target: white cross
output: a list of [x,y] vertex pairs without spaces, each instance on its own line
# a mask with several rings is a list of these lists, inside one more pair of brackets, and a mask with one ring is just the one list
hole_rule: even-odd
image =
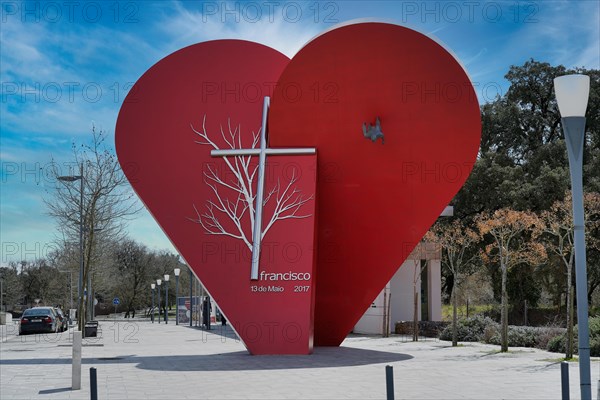
[[252,259],[250,280],[258,280],[261,241],[262,233],[262,219],[266,155],[312,154],[316,154],[316,148],[299,148],[277,149],[267,148],[267,120],[270,103],[270,97],[264,97],[260,144],[260,148],[242,149],[211,150],[211,156],[218,157],[252,155],[259,155],[258,176],[258,181],[255,205],[255,216],[253,232]]

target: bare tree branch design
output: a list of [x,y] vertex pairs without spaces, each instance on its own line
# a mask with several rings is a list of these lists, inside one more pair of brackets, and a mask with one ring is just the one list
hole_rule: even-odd
[[[203,174],[205,184],[209,186],[214,194],[214,198],[206,200],[204,211],[199,211],[195,204],[193,205],[197,218],[192,220],[202,226],[207,234],[216,235],[224,235],[241,240],[251,249],[254,230],[255,210],[255,200],[254,183],[257,178],[258,165],[251,166],[252,155],[223,156],[226,167],[234,175],[229,179],[224,178],[210,164]],[[264,226],[261,237],[262,240],[274,224],[278,221],[289,219],[304,219],[313,214],[302,214],[301,209],[307,202],[314,199],[314,195],[307,197],[295,185],[298,180],[295,168],[287,184],[278,179],[276,184],[266,192],[263,201],[263,208],[271,201],[274,207],[270,216],[263,214],[264,221],[268,221]],[[221,124],[220,134],[228,149],[244,149],[241,136],[241,125],[232,128],[231,122],[228,118],[226,130]],[[206,115],[203,116],[202,130],[198,130],[190,123],[191,130],[201,138],[196,143],[210,146],[216,150],[222,150],[210,136],[206,129]],[[252,142],[249,148],[256,149],[259,143],[261,132],[259,128],[258,132],[252,132]],[[232,227],[225,227],[223,218],[233,223]],[[250,230],[244,229],[249,222]]]

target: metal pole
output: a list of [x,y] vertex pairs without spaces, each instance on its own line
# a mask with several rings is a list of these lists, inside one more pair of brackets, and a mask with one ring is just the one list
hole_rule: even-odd
[[179,325],[179,307],[178,294],[178,285],[179,277],[180,276],[176,275],[176,325]]
[[189,296],[190,304],[189,326],[192,327],[193,325],[192,319],[193,315],[193,274],[191,268],[192,267],[189,267],[190,285],[190,292]]
[[165,300],[165,324],[168,324],[168,310],[169,304],[168,299],[168,295],[169,281],[166,281]]
[[[91,280],[90,282],[90,286],[89,293],[90,291],[89,304],[89,310],[90,321],[94,320],[94,307],[95,307],[94,303],[94,299],[95,295],[93,292],[91,285]],[[91,272],[90,270],[90,274],[91,276]]]
[[562,400],[569,400],[570,398],[569,383],[569,366],[568,362],[564,361],[562,362],[561,363],[561,386]]
[[72,390],[79,390],[81,387],[81,366],[82,344],[82,331],[73,331],[72,357]]
[[69,317],[69,321],[71,322],[71,311],[73,308],[73,294],[72,275],[72,271],[69,271],[70,279],[70,301]]
[[572,197],[575,250],[576,284],[579,360],[581,400],[591,400],[590,348],[589,341],[587,282],[585,241],[582,172],[583,150],[585,131],[585,117],[564,117],[562,121],[567,147],[572,187]]
[[161,315],[161,296],[160,285],[158,285],[158,303],[159,315],[158,322],[160,325]]
[[91,282],[91,269],[89,265],[88,264],[88,269],[87,276],[88,274],[87,287],[87,291],[88,295],[87,300],[87,305],[86,309],[87,313],[87,321],[91,321],[93,318],[93,296]]
[[197,280],[195,283],[195,291],[197,299],[197,317],[196,326],[201,327],[201,321],[202,301],[202,296],[199,289],[199,283]]
[[151,316],[151,320],[153,324],[154,322],[154,289],[151,289],[152,295],[152,301]]
[[90,369],[90,396],[91,400],[98,400],[97,387],[97,373],[96,368],[92,367]]
[[254,228],[253,237],[252,259],[250,280],[258,280],[260,253],[260,249],[262,237],[262,218],[264,187],[264,182],[265,178],[264,173],[266,162],[266,133],[268,113],[270,102],[270,98],[265,96],[263,104],[262,126],[261,130],[259,162],[258,169],[258,179],[256,195]]
[[83,160],[80,165],[80,216],[79,239],[80,263],[79,273],[78,288],[78,309],[77,313],[78,319],[78,330],[82,332],[84,318],[83,313],[83,281],[84,259],[83,227],[83,194],[84,188],[83,165]]
[[393,373],[393,367],[387,364],[386,369],[386,386],[387,400],[394,400],[394,394]]

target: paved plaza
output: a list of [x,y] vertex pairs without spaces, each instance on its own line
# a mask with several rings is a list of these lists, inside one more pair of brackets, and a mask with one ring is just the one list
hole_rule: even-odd
[[[513,348],[509,353],[499,354],[498,347],[469,342],[453,349],[448,342],[431,339],[414,343],[399,335],[386,338],[350,335],[339,348],[317,348],[311,356],[250,356],[228,327],[214,326],[210,333],[194,327],[159,324],[145,321],[101,320],[101,337],[84,339],[81,390],[71,391],[71,331],[56,335],[16,336],[16,325],[2,326],[0,345],[0,399],[90,399],[89,368],[97,368],[99,399],[386,399],[385,365],[394,366],[395,399],[561,399],[559,354],[526,348]],[[578,364],[570,363],[571,399],[579,398]],[[592,363],[592,391],[595,397],[598,374],[598,361]]]

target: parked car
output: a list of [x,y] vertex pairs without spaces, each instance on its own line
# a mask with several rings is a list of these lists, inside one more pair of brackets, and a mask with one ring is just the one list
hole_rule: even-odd
[[24,311],[20,319],[19,330],[19,335],[30,333],[58,332],[60,325],[58,317],[53,307],[34,307]]
[[54,310],[57,315],[58,319],[59,319],[60,325],[58,330],[62,332],[66,331],[69,327],[69,323],[68,319],[64,314],[60,308],[56,307],[55,306]]

